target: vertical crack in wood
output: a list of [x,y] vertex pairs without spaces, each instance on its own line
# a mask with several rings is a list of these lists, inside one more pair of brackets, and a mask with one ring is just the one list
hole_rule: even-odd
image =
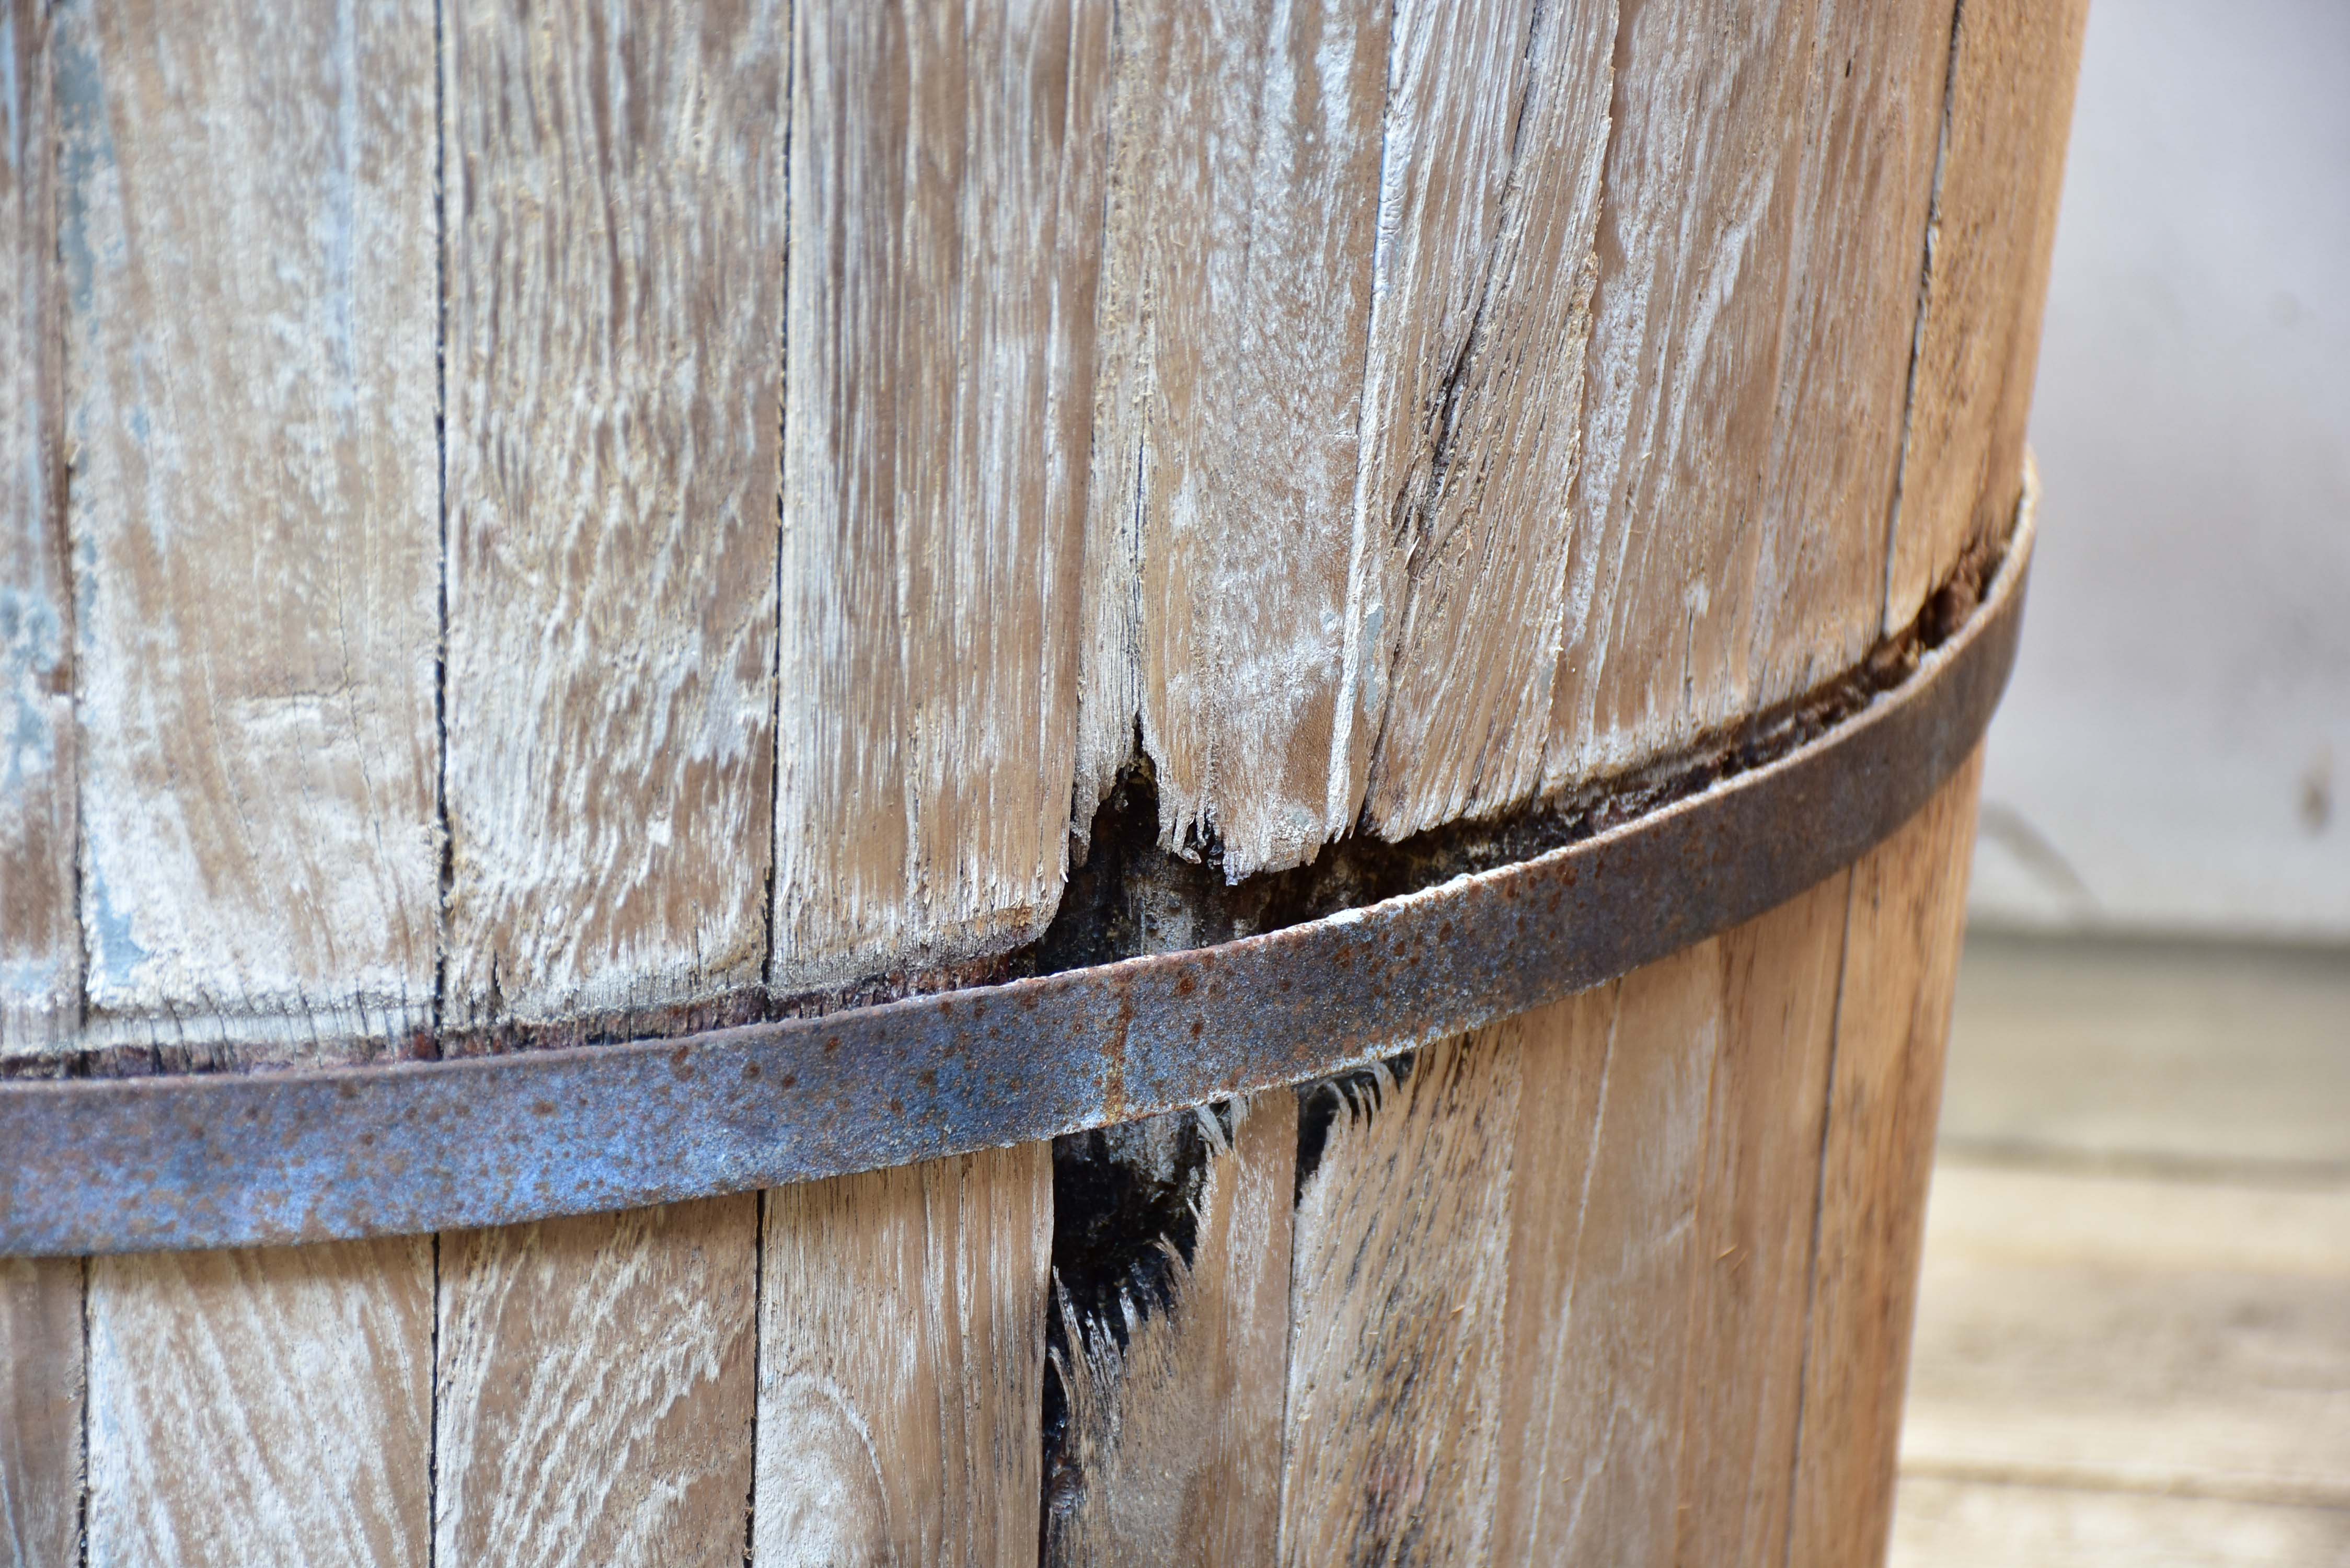
[[[766,869],[762,898],[763,942],[759,984],[764,996],[774,996],[776,950],[775,899],[781,849],[777,830],[783,774],[782,668],[784,637],[786,506],[785,469],[789,404],[792,394],[790,320],[792,248],[787,222],[782,238],[777,309],[776,461],[774,477],[775,522],[773,568],[775,607],[770,655],[770,728],[769,789],[763,823],[768,838]],[[791,211],[793,140],[797,107],[794,80],[799,49],[797,0],[783,0],[782,120],[778,161],[778,202],[784,213]]]
[[435,830],[439,838],[430,1043],[423,1054],[437,1056],[445,1023],[454,860],[448,784],[448,671],[450,650],[449,576],[451,542],[448,503],[447,374],[450,227],[448,219],[447,141],[449,60],[446,0],[434,0],[434,136],[433,202],[436,226],[434,472],[437,535],[436,635],[433,683]]
[[1893,614],[1898,541],[1911,444],[1918,379],[1924,354],[1942,213],[1943,187],[1954,119],[1962,33],[1967,0],[1953,0],[1939,141],[1932,171],[1921,254],[1909,367],[1905,386],[1903,413],[1886,524],[1880,627],[1888,624]]
[[42,520],[65,579],[58,651],[68,704],[68,724],[75,735],[71,776],[68,781],[73,821],[68,931],[75,946],[70,959],[74,978],[74,1027],[77,1037],[87,1025],[90,1008],[83,893],[86,828],[82,806],[86,749],[79,742],[84,701],[78,649],[78,607],[85,583],[70,543],[69,511],[74,469],[65,452],[66,355],[70,346],[68,311],[63,307],[66,271],[61,215],[65,130],[54,87],[57,5],[53,2],[29,7],[39,19],[36,41],[36,75],[33,89],[40,95],[45,138],[37,154],[43,178],[45,301],[51,317],[36,345],[50,371],[44,425],[37,433],[44,448],[36,462],[48,481],[47,516]]
[[746,1487],[743,1510],[744,1521],[743,1562],[746,1568],[754,1563],[756,1542],[758,1457],[760,1436],[759,1414],[765,1345],[761,1325],[764,1323],[766,1217],[769,1194],[764,1189],[754,1196],[753,1296],[750,1337],[752,1345],[751,1388]]
[[[1802,1353],[1795,1368],[1796,1383],[1795,1439],[1797,1456],[1801,1453],[1813,1339],[1813,1321],[1817,1294],[1817,1265],[1827,1194],[1826,1179],[1830,1141],[1836,1109],[1834,1096],[1852,911],[1858,878],[1848,876],[1843,929],[1846,935],[1839,946],[1834,1000],[1831,1010],[1827,1057],[1822,1089],[1823,1104],[1817,1150],[1812,1232],[1805,1271],[1806,1287]],[[1782,1568],[1796,1568],[1791,1560],[1795,1539],[1796,1496],[1802,1471],[1800,1462],[1789,1469],[1784,1539],[1781,1553]]]
[[76,1535],[78,1568],[88,1568],[89,1547],[91,1400],[90,1390],[91,1258],[78,1259],[79,1317],[79,1396],[78,1466],[77,1473]]
[[438,1568],[438,1549],[441,1522],[440,1453],[442,1382],[441,1372],[442,1324],[444,1310],[442,1236],[437,1231],[430,1239],[432,1314],[427,1376],[427,1429],[425,1568]]

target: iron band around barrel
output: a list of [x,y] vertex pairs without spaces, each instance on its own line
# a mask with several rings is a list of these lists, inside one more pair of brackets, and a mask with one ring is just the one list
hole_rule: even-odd
[[2028,502],[1995,579],[1970,620],[1898,684],[1801,748],[1616,827],[1522,862],[1334,916],[1221,945],[692,1037],[397,1064],[147,1077],[0,1082],[0,1255],[88,1253],[289,1242],[502,1224],[792,1183],[1025,1141],[1325,1075],[1543,1004],[1617,976],[1761,914],[1859,858],[1916,813],[1978,744],[2012,669],[2032,541]]

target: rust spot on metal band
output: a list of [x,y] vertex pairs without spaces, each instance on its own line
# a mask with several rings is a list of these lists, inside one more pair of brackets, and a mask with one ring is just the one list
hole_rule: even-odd
[[1364,908],[1227,943],[834,1013],[640,1043],[377,1065],[134,1078],[0,1082],[0,1254],[64,1254],[275,1243],[503,1224],[786,1184],[1045,1137],[1347,1070],[1604,982],[1761,914],[1856,860],[1918,811],[1981,740],[2012,665],[2031,541],[2025,520],[1979,608],[1902,683],[1790,753],[1563,848]]

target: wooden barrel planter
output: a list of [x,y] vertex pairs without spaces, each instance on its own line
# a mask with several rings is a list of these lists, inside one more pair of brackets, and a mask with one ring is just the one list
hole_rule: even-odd
[[2083,8],[2078,0],[592,0],[534,8],[484,0],[6,0],[0,66],[0,1544],[11,1564],[1875,1563],[1881,1555],[1981,735],[2013,649],[2033,528],[2022,433]]

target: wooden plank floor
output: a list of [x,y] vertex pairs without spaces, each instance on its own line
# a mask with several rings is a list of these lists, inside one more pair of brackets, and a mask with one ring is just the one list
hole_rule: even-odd
[[1892,1562],[1896,1568],[1995,1563],[2033,1568],[2262,1563],[2286,1568],[2350,1568],[2350,953],[1977,937],[1962,964],[1911,1372]]

